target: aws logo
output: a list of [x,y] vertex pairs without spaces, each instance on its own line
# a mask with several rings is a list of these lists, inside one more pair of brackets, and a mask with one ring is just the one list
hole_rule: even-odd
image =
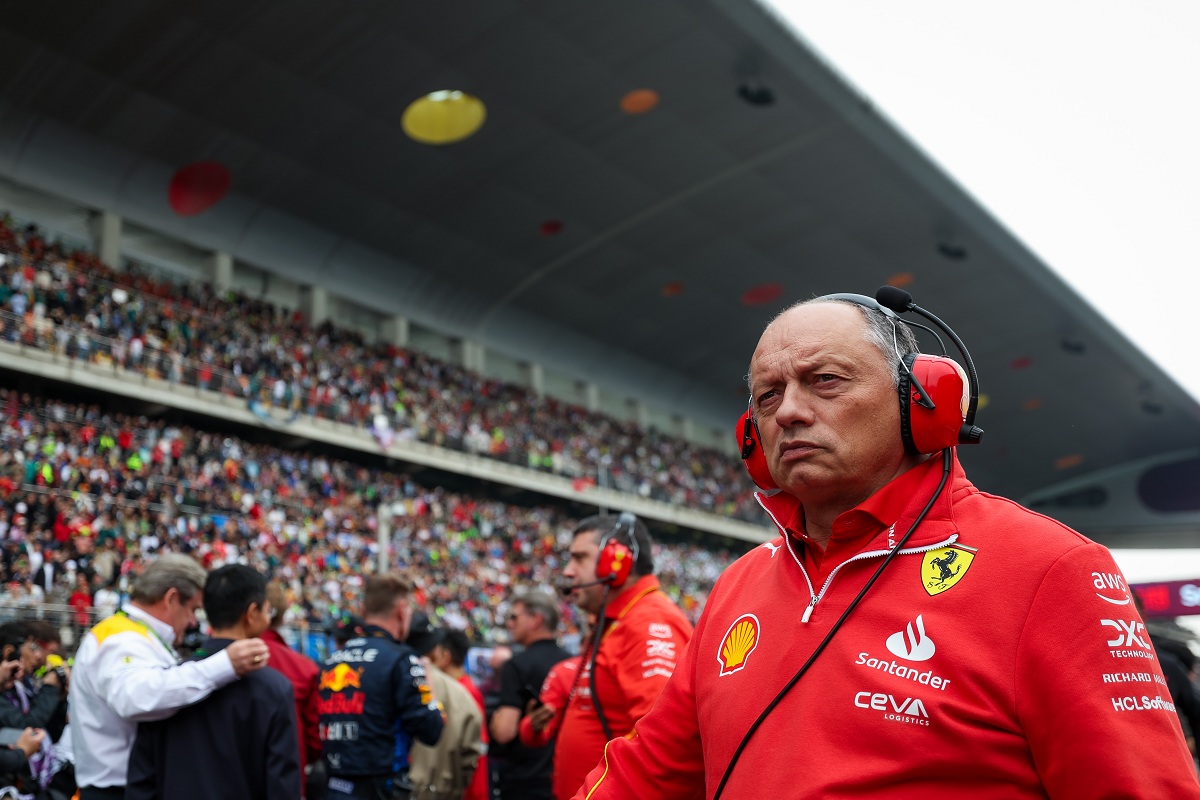
[[[1131,603],[1131,598],[1128,593],[1128,588],[1121,573],[1092,572],[1093,586],[1097,589],[1096,596],[1109,603],[1116,605],[1127,605]],[[1109,595],[1116,595],[1116,597],[1108,596]]]

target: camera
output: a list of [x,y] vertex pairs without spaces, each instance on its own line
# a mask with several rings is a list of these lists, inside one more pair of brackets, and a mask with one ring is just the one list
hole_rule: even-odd
[[0,639],[0,662],[7,663],[21,660],[21,649],[28,637],[23,635],[10,635]]

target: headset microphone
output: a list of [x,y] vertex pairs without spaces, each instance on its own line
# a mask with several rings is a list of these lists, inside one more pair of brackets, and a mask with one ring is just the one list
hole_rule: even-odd
[[902,313],[913,309],[912,297],[910,293],[898,287],[886,285],[876,291],[876,301],[887,308],[897,313]]
[[560,587],[560,591],[564,596],[568,596],[575,590],[603,584],[610,584],[615,580],[615,576],[609,575],[606,577],[596,580],[579,584],[565,585]]
[[910,311],[929,320],[951,339],[963,357],[969,378],[968,382],[969,398],[962,425],[958,435],[958,444],[978,444],[982,439],[984,431],[973,423],[978,409],[978,392],[979,382],[974,363],[965,345],[956,333],[937,316],[912,302],[912,297],[910,293],[898,287],[886,285],[877,290],[875,298],[880,305],[898,314]]

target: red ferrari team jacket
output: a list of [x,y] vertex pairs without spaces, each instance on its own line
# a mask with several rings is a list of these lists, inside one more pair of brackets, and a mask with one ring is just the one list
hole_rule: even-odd
[[[605,611],[607,625],[596,660],[596,693],[613,735],[619,738],[632,733],[635,722],[650,710],[682,657],[692,633],[692,626],[682,612],[662,591],[655,576],[642,576],[615,598]],[[556,799],[563,800],[572,796],[602,757],[607,739],[603,731],[591,690],[589,666],[585,660],[573,696],[566,705],[555,746],[554,786]]]
[[[529,747],[545,747],[554,741],[560,729],[564,711],[572,693],[578,686],[577,677],[582,657],[576,656],[560,662],[551,667],[541,687],[539,699],[542,703],[555,709],[556,714],[541,732],[534,730],[530,715],[523,716],[519,725],[519,737],[521,742]],[[562,752],[556,750],[554,773],[552,778],[553,796],[559,800],[569,800],[582,783],[584,777],[594,764],[586,762],[571,765],[561,762]]]
[[[1002,800],[1017,798],[1200,798],[1200,789],[1161,670],[1123,577],[1107,550],[1054,521],[973,487],[955,459],[949,483],[926,518],[805,675],[767,717],[737,761],[722,799],[883,798]],[[806,661],[935,492],[943,469],[938,457],[904,474],[836,521],[825,553],[805,545],[802,508],[785,493],[759,499],[784,534],[740,559],[719,578],[680,666],[632,737],[613,740],[575,798],[712,798],[746,732]]]
[[[577,685],[576,677],[582,657],[576,656],[560,662],[551,667],[541,687],[538,698],[541,703],[560,712],[564,709],[572,691]],[[553,742],[561,725],[562,713],[557,713],[540,733],[533,728],[531,717],[527,715],[521,718],[518,728],[519,740],[528,747],[543,747]]]

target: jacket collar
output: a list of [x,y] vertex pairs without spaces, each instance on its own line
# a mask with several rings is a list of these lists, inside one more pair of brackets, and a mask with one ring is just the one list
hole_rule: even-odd
[[154,631],[162,642],[168,645],[168,649],[173,651],[173,644],[175,637],[175,631],[172,626],[131,603],[127,603],[121,607],[126,616],[144,624]]
[[[832,539],[848,540],[862,538],[864,549],[888,549],[906,533],[935,492],[942,476],[942,456],[934,455],[896,478],[855,507],[840,514],[834,521]],[[905,549],[941,543],[957,530],[952,518],[952,495],[972,488],[957,458],[957,452],[952,450],[952,465],[947,485],[937,498],[922,524],[905,545]],[[798,498],[780,490],[771,496],[761,492],[755,493],[760,505],[766,510],[782,533],[803,542],[804,524],[804,509]]]
[[235,640],[227,638],[220,638],[208,637],[203,643],[198,651],[203,653],[207,656],[217,653],[227,648]]
[[383,638],[395,642],[399,641],[394,638],[390,632],[379,626],[365,623],[362,627],[363,636],[354,638]]
[[272,628],[268,628],[258,637],[264,641],[269,641],[287,646],[286,642],[276,629]]
[[657,577],[653,575],[647,575],[639,578],[633,583],[623,588],[615,597],[611,599],[605,611],[605,617],[609,619],[619,619],[625,615],[637,601],[646,595],[659,589],[660,585]]

